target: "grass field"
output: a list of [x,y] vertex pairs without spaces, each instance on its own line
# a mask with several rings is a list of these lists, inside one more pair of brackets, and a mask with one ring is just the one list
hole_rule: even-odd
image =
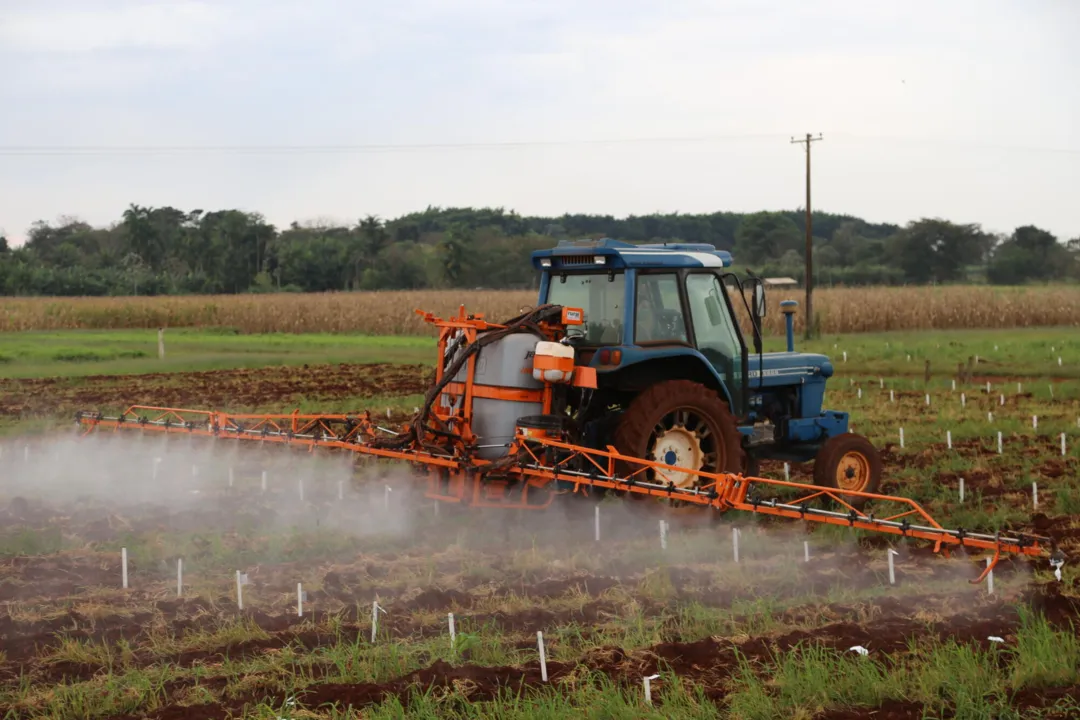
[[[417,497],[396,469],[354,471],[335,456],[238,451],[224,444],[48,434],[0,441],[0,716],[7,718],[578,718],[1072,718],[1080,716],[1080,575],[1072,559],[1057,583],[1044,559],[1003,561],[995,571],[995,588],[970,584],[985,559],[978,553],[942,558],[920,542],[890,544],[867,533],[727,514],[719,524],[673,517],[666,550],[658,543],[657,516],[623,501],[600,504],[601,542],[596,542],[592,504],[574,498],[546,513],[455,512]],[[1072,328],[827,335],[797,348],[827,353],[836,365],[826,405],[851,412],[853,426],[883,450],[886,492],[916,498],[946,527],[1039,532],[1054,537],[1071,559],[1080,548],[1080,340]],[[11,360],[0,367],[0,405],[10,433],[69,419],[71,411],[145,400],[226,409],[390,409],[399,421],[417,401],[432,357],[430,339],[347,336],[248,336],[169,330],[167,360],[156,358],[156,332],[70,331],[8,336]],[[544,633],[548,679],[541,679],[536,631]],[[128,549],[130,588],[121,588],[120,548]],[[972,377],[953,386],[958,366],[972,358]],[[897,549],[895,586],[888,581],[887,548]],[[652,706],[644,702],[642,679],[655,674]],[[811,465],[792,465],[793,479],[810,481]],[[303,617],[297,616],[297,582],[307,593]],[[733,557],[732,526],[741,528],[739,561]],[[235,572],[248,576],[239,609]],[[782,464],[765,463],[763,474],[782,478]],[[177,597],[177,560],[183,560],[182,597]],[[372,642],[372,603],[382,608]],[[449,640],[448,613],[454,613],[456,640]]]

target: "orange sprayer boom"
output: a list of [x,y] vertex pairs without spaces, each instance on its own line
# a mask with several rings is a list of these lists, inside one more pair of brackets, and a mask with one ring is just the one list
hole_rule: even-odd
[[[655,500],[674,507],[721,511],[734,510],[842,526],[932,541],[936,552],[953,546],[989,550],[995,554],[980,580],[1004,554],[1040,555],[1052,542],[1047,538],[1023,533],[991,534],[944,528],[922,507],[910,498],[719,472],[710,472],[621,453],[614,446],[588,447],[576,441],[558,413],[559,395],[572,388],[585,393],[597,387],[593,369],[564,362],[568,353],[552,346],[566,326],[574,322],[574,310],[547,306],[500,325],[463,313],[446,321],[427,314],[426,319],[440,328],[436,377],[422,407],[403,429],[382,428],[369,414],[249,414],[132,405],[117,415],[82,412],[76,418],[87,434],[96,430],[155,432],[303,448],[311,451],[320,448],[409,463],[426,475],[428,498],[478,507],[546,509],[558,494],[611,493]],[[479,351],[513,334],[525,337],[533,348],[531,374],[544,378],[555,377],[559,382],[539,382],[536,389],[485,384],[477,370]],[[496,414],[520,405],[539,409],[537,414],[520,417],[504,430],[504,443],[485,445],[492,428],[477,434],[485,413]],[[510,363],[521,374],[531,368]]]

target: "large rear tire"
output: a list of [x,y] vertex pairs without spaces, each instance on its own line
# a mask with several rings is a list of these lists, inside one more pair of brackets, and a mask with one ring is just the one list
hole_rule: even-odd
[[[880,486],[882,471],[882,463],[878,451],[866,437],[853,433],[845,433],[833,437],[826,441],[817,454],[814,466],[814,481],[816,485],[843,490],[876,493]],[[867,503],[867,498],[844,495],[843,499],[854,507],[861,507]]]
[[[623,454],[698,471],[740,473],[744,466],[744,453],[736,420],[725,401],[713,390],[701,384],[687,380],[668,380],[653,385],[636,397],[625,410],[614,435],[614,446]],[[687,473],[671,473],[665,478],[655,478],[649,470],[649,481],[660,482],[672,481],[677,487],[689,488],[699,486],[698,477]]]

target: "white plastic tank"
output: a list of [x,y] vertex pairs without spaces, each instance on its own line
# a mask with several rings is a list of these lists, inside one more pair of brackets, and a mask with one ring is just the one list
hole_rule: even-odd
[[[542,339],[530,333],[514,333],[506,336],[481,349],[477,356],[473,384],[511,389],[542,390],[545,385],[533,377],[533,357],[537,345]],[[543,403],[474,397],[472,428],[478,439],[477,456],[483,459],[496,459],[507,454],[509,445],[513,439],[518,418],[543,413]],[[467,364],[454,378],[455,382],[464,383],[467,378]],[[442,401],[444,407],[451,407],[448,396],[444,393]],[[455,404],[462,402],[460,396]]]

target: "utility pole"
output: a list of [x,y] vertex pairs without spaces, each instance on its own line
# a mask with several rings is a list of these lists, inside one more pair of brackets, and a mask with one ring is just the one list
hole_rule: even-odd
[[811,133],[807,133],[804,139],[791,138],[791,144],[805,144],[806,160],[806,203],[805,207],[806,217],[805,278],[805,337],[808,341],[812,335],[813,316],[812,293],[813,284],[812,247],[811,173],[811,144],[815,141],[824,140],[820,133],[814,138]]

